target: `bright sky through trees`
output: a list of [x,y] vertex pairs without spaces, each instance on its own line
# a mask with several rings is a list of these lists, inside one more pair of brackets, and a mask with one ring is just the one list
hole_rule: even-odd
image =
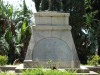
[[[23,4],[23,0],[3,0],[6,5],[7,3],[13,5],[13,9],[16,10],[21,10],[21,5]],[[31,10],[34,14],[36,12],[35,5],[35,3],[31,0],[25,0],[27,6],[29,10]],[[31,20],[33,21],[34,24],[34,16],[35,15],[31,16]]]
[[[20,10],[20,6],[23,2],[23,0],[3,0],[6,4],[7,2],[12,5],[13,5],[13,6],[15,10],[19,8]],[[36,12],[35,5],[33,1],[31,0],[25,0],[25,1],[27,5],[27,8],[28,6],[31,11],[32,9],[32,12]]]

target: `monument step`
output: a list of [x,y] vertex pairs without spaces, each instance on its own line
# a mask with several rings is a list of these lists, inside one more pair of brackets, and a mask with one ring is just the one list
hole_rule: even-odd
[[17,66],[0,66],[0,70],[2,71],[6,71],[13,70],[14,71],[16,67]]

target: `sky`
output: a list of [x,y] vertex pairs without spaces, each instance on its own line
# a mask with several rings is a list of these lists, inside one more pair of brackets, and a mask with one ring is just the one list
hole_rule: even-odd
[[[7,2],[12,5],[13,5],[14,9],[15,9],[19,8],[20,10],[20,4],[24,3],[23,2],[23,0],[3,0],[6,4]],[[31,11],[32,9],[33,14],[35,11],[36,13],[35,4],[32,0],[25,0],[26,4],[29,8]]]
[[[12,5],[13,5],[13,9],[16,10],[20,10],[21,9],[20,4],[23,4],[23,0],[3,0],[6,5],[7,3],[7,2]],[[30,11],[31,10],[34,14],[36,12],[35,5],[35,3],[31,0],[25,0],[26,4]],[[31,16],[32,23],[36,22],[35,21],[34,16],[35,15]]]

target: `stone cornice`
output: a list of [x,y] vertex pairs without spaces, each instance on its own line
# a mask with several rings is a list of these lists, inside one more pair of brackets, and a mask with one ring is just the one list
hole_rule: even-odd
[[43,25],[36,25],[38,26],[33,26],[33,30],[51,30],[49,31],[56,30],[71,30],[73,28],[70,26],[53,26],[47,25],[49,26]]

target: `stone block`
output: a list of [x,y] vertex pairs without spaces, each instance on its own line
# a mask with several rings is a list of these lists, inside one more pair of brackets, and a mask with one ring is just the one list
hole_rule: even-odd
[[58,17],[53,17],[51,18],[51,22],[52,24],[50,25],[64,25],[64,17],[60,17],[56,16]]
[[54,13],[50,12],[52,13],[48,12],[47,13],[41,12],[42,13],[39,12],[34,14],[36,15],[34,16],[35,18],[35,24],[38,25],[69,25],[69,15],[71,14],[67,13],[58,13],[52,12]]
[[47,18],[49,17],[41,17],[40,16],[38,25],[51,25],[51,17]]

